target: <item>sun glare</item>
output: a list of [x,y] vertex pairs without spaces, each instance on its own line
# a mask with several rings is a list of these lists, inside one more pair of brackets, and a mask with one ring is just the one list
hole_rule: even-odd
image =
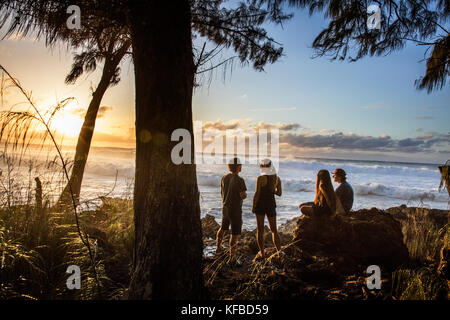
[[52,122],[52,129],[56,129],[57,133],[61,134],[67,137],[74,137],[78,136],[83,122],[84,121],[80,118],[67,112],[63,113],[65,114],[56,115]]

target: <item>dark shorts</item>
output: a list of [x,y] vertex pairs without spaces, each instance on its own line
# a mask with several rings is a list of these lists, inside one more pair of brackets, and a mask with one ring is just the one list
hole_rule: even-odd
[[242,226],[242,210],[237,208],[231,208],[224,206],[222,212],[222,220],[221,227],[223,231],[227,231],[231,224],[231,231],[233,235],[239,235],[241,234]]
[[272,208],[274,209],[260,210],[255,210],[255,215],[262,216],[272,217],[276,217],[276,208]]

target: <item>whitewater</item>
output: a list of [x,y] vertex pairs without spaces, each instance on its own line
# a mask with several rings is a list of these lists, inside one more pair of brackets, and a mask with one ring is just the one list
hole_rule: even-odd
[[[280,158],[279,163],[279,173],[282,183],[283,195],[277,198],[277,215],[279,223],[300,215],[298,207],[300,203],[313,200],[317,172],[322,169],[329,170],[331,174],[335,168],[343,168],[347,173],[347,180],[353,187],[355,194],[354,209],[377,207],[383,209],[404,204],[408,206],[423,206],[435,209],[448,209],[449,197],[446,190],[438,191],[440,176],[437,164],[406,163],[373,161],[294,158]],[[102,196],[119,197],[132,199],[135,153],[134,149],[114,148],[92,148],[88,161],[82,186],[81,201],[88,205],[95,205],[101,202],[97,199]],[[23,160],[20,165],[16,162],[13,170],[9,170],[4,158],[0,163],[2,174],[0,178],[3,198],[12,176],[16,195],[20,189],[19,202],[25,198],[32,199],[33,195],[28,193],[34,181],[34,176],[39,176],[43,183],[45,196],[54,200],[62,188],[64,179],[56,158],[52,167],[47,163],[54,158],[41,152],[28,159]],[[220,182],[222,176],[228,172],[225,164],[197,164],[197,177],[200,193],[201,216],[212,215],[220,222],[221,212]],[[252,231],[256,225],[255,217],[251,212],[252,199],[259,170],[256,164],[244,164],[240,175],[244,178],[248,191],[248,196],[243,205],[243,227]],[[73,151],[64,153],[67,159],[73,159]],[[334,183],[335,189],[338,183]]]

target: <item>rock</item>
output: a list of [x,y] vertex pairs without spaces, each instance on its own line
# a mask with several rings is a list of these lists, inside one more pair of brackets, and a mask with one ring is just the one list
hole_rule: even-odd
[[406,204],[398,207],[394,207],[384,210],[389,213],[396,219],[400,221],[412,218],[414,215],[415,217],[419,216],[422,218],[428,218],[435,224],[440,228],[444,227],[445,225],[449,223],[450,217],[450,210],[445,210],[431,209],[420,207],[407,207]]
[[[259,249],[256,236],[257,232],[256,229],[252,231],[248,231],[244,229],[242,232],[241,237],[239,244],[240,249],[239,250],[247,253],[256,254],[258,253]],[[267,226],[265,226],[264,231],[264,243],[265,249],[270,250],[274,245],[272,239],[272,234]],[[279,231],[280,240],[282,245],[289,243],[292,239],[292,235],[287,233],[281,232]]]
[[[277,299],[281,297],[291,299],[338,299],[342,300],[353,299],[382,299],[390,295],[390,280],[392,271],[409,261],[408,250],[403,242],[403,236],[400,224],[392,215],[376,208],[355,211],[348,215],[325,218],[296,217],[278,228],[283,246],[277,253],[272,242],[270,230],[265,227],[265,242],[267,259],[252,261],[258,250],[256,239],[256,230],[250,231],[243,230],[239,246],[239,250],[245,262],[245,268],[236,273],[244,277],[240,278],[237,291],[229,290],[222,296],[233,299]],[[378,265],[381,269],[382,290],[375,292],[365,289],[366,270],[369,265]],[[230,279],[222,279],[219,274],[213,287],[222,287],[238,275],[230,275]],[[233,270],[229,270],[224,274],[231,274]],[[400,210],[398,214],[407,214]]]
[[375,265],[389,269],[393,269],[408,261],[408,251],[403,241],[403,234],[399,223],[390,214],[375,208],[369,210],[365,209],[353,212],[349,215],[319,218],[303,217],[298,221],[293,240],[301,248],[311,253],[329,257],[336,258],[339,265],[346,266],[349,270],[353,267]]
[[293,234],[293,232],[297,225],[297,221],[301,218],[300,217],[296,217],[287,221],[283,224],[278,227],[278,231],[281,233],[289,234]]
[[215,239],[217,232],[218,231],[220,227],[219,223],[217,223],[215,219],[212,215],[208,214],[206,214],[204,218],[201,219],[202,230],[204,239],[205,238],[210,238]]
[[[240,237],[239,246],[239,251],[243,253],[250,254],[256,254],[259,250],[256,238],[256,229],[252,231],[248,231],[244,228]],[[203,240],[206,244],[210,244],[207,239],[215,239],[218,229],[219,231],[220,226],[212,215],[206,214],[201,220],[203,235]],[[265,248],[270,248],[274,246],[272,240],[272,235],[268,227],[265,226],[264,236],[265,244]],[[288,243],[292,240],[292,232],[279,232],[280,238],[282,246]],[[288,230],[288,228],[294,228],[294,218],[286,228],[284,229]],[[224,235],[224,244],[226,247],[227,243],[229,234]]]

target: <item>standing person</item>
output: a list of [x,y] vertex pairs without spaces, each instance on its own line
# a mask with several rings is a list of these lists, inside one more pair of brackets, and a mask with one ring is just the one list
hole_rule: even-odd
[[282,194],[281,181],[276,172],[271,160],[265,159],[261,161],[260,166],[261,176],[258,177],[256,183],[256,189],[253,201],[253,205],[252,212],[256,215],[257,223],[257,240],[260,251],[255,258],[265,258],[264,245],[264,223],[265,215],[267,215],[270,229],[272,233],[272,240],[278,252],[280,249],[280,238],[277,230],[276,217],[276,204],[274,195],[281,196]]
[[345,213],[349,213],[352,207],[354,200],[354,193],[352,188],[350,184],[346,180],[346,172],[342,169],[338,168],[333,172],[334,181],[339,183],[340,185],[336,188],[335,193],[339,199],[345,211]]
[[244,179],[238,176],[242,168],[241,161],[237,158],[233,158],[231,162],[228,165],[229,173],[224,176],[221,181],[221,193],[223,205],[221,226],[218,231],[216,237],[216,241],[217,245],[216,252],[220,252],[222,248],[222,243],[224,232],[227,232],[231,224],[231,234],[229,244],[229,250],[230,258],[233,259],[237,250],[237,245],[242,227],[242,207],[243,199],[247,198],[246,190],[247,190]]
[[330,216],[336,213],[336,197],[331,180],[330,173],[326,170],[320,170],[317,175],[316,184],[316,192],[314,202],[308,202],[300,204],[300,210],[304,215],[309,216]]

